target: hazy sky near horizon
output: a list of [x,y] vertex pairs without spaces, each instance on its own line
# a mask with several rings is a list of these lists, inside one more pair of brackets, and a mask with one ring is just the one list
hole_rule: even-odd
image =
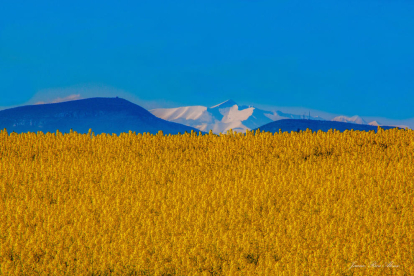
[[294,107],[300,107],[349,116],[375,116],[398,120],[414,118],[414,1],[402,0],[363,0],[277,1],[253,0],[199,1],[182,0],[172,1],[42,1],[13,1],[3,1],[0,11],[0,109],[38,102],[51,102],[60,100],[94,97],[123,97],[147,108],[199,105],[212,106],[231,98],[240,104]]

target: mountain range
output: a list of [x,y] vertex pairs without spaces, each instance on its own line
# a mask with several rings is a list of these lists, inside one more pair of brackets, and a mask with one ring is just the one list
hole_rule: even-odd
[[[280,111],[272,112],[259,109],[252,106],[240,106],[232,100],[228,100],[220,104],[211,107],[197,106],[190,106],[174,108],[146,110],[140,106],[121,98],[104,98],[98,97],[50,104],[29,105],[0,110],[0,130],[7,129],[8,133],[24,133],[41,131],[45,133],[49,132],[54,133],[58,130],[62,133],[69,133],[71,129],[79,133],[88,133],[90,128],[97,135],[102,133],[119,135],[131,131],[137,133],[150,133],[155,135],[161,130],[165,136],[194,131],[198,134],[207,134],[211,129],[214,134],[225,133],[229,130],[245,133],[246,130],[256,130],[276,132],[280,130],[285,131],[293,131],[310,129],[314,131],[334,129],[341,131],[347,130],[377,130],[376,122],[367,123],[361,118],[357,116],[351,117],[340,116],[328,121],[316,116],[305,119],[300,115],[284,113]],[[395,128],[391,126],[380,126],[384,129]]]
[[[306,121],[326,121],[330,123],[321,123],[320,126],[324,128],[329,126],[333,128],[337,126],[340,130],[344,128],[344,124],[337,124],[333,122],[351,123],[365,126],[357,128],[366,130],[377,129],[376,127],[381,125],[377,121],[373,121],[368,124],[365,120],[358,116],[349,117],[343,116],[338,116],[329,121],[317,116],[307,116],[291,114],[280,111],[273,112],[260,109],[253,106],[239,105],[234,101],[230,99],[212,107],[198,106],[189,106],[174,108],[161,108],[148,110],[154,115],[165,120],[182,124],[196,128],[203,131],[208,131],[211,129],[215,134],[224,133],[231,129],[235,132],[240,132],[245,133],[246,130],[256,129],[260,127],[274,122],[283,121],[278,124],[274,124],[284,129],[283,124],[286,122],[286,128],[291,130],[290,123],[294,122],[299,125],[295,130],[298,128],[302,129],[307,123],[316,129],[317,125]],[[288,123],[285,119],[294,119],[297,121],[292,121]],[[301,120],[305,121],[300,124]],[[368,127],[373,126],[374,128]]]

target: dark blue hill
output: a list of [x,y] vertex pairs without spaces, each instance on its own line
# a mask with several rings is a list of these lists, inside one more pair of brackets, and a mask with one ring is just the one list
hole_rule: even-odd
[[[42,131],[44,133],[50,132],[55,134],[57,129],[63,133],[69,133],[71,129],[79,133],[87,133],[90,128],[96,135],[104,133],[111,135],[115,133],[118,135],[131,131],[137,133],[145,133],[157,134],[159,130],[163,131],[164,135],[181,133],[194,131],[198,134],[200,131],[194,128],[180,124],[164,120],[155,116],[145,109],[140,106],[121,98],[104,98],[99,97],[58,103],[21,106],[0,111],[0,130],[6,128],[8,133],[14,132],[18,133],[22,133]],[[208,133],[202,132],[203,135]]]
[[[326,132],[332,128],[332,131],[337,130],[341,132],[347,130],[351,131],[352,129],[356,131],[369,131],[374,130],[376,134],[378,128],[377,126],[365,125],[350,123],[331,121],[314,120],[298,119],[283,119],[266,124],[254,130],[256,132],[257,129],[261,131],[269,132],[273,133],[278,132],[280,128],[282,132],[289,132],[301,130],[304,131],[308,128],[314,132],[316,132],[319,130]],[[385,130],[389,129],[398,128],[393,126],[381,126],[381,128]]]

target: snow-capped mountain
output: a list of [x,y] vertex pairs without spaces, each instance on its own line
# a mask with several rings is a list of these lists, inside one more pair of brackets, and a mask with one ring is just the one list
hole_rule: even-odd
[[[225,133],[231,129],[235,132],[240,132],[245,133],[246,130],[251,130],[274,121],[285,119],[302,119],[304,115],[297,115],[285,113],[278,111],[274,112],[262,110],[254,107],[255,106],[240,106],[234,101],[230,99],[212,107],[198,106],[189,106],[174,108],[161,108],[149,110],[155,116],[165,120],[182,124],[207,132],[211,129],[214,134]],[[311,120],[325,120],[317,116],[314,117],[311,116]]]
[[350,117],[342,116],[338,116],[332,119],[331,121],[344,122],[346,122],[358,124],[367,124],[367,122],[363,119],[357,115]]
[[[287,119],[295,119],[293,120],[307,119],[321,121],[328,121],[318,116],[299,115],[287,113],[278,110],[274,112],[258,109],[253,106],[239,105],[234,101],[230,99],[226,101],[211,107],[199,106],[189,106],[174,108],[161,108],[149,110],[155,116],[165,120],[182,124],[207,132],[211,129],[215,134],[224,133],[231,129],[235,132],[240,132],[245,133],[246,130],[251,130],[272,122]],[[329,121],[340,122],[374,126],[383,126],[375,120],[369,123],[357,115],[351,117],[343,116],[337,116]]]
[[380,123],[376,121],[373,121],[371,122],[367,125],[376,126],[381,126],[381,124]]
[[[214,134],[224,133],[229,129],[233,129],[234,131],[241,132],[245,131],[248,127],[241,122],[249,118],[253,112],[253,108],[246,108],[242,110],[239,110],[237,104],[230,100],[209,108],[204,106],[190,106],[174,108],[160,109],[156,109],[148,110],[155,116],[165,120],[182,124],[196,128],[202,131],[207,131],[212,130]],[[259,125],[273,121],[268,118],[263,118]]]

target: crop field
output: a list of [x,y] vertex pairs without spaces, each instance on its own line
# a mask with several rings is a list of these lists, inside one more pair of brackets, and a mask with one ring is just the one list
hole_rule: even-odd
[[378,132],[346,131],[274,133],[257,132],[198,135],[194,132],[176,135],[123,133],[119,136],[106,134],[95,136],[91,129],[88,134],[36,133],[15,134],[2,130],[0,134],[0,275],[414,275],[414,131],[391,129],[385,131],[379,128]]

